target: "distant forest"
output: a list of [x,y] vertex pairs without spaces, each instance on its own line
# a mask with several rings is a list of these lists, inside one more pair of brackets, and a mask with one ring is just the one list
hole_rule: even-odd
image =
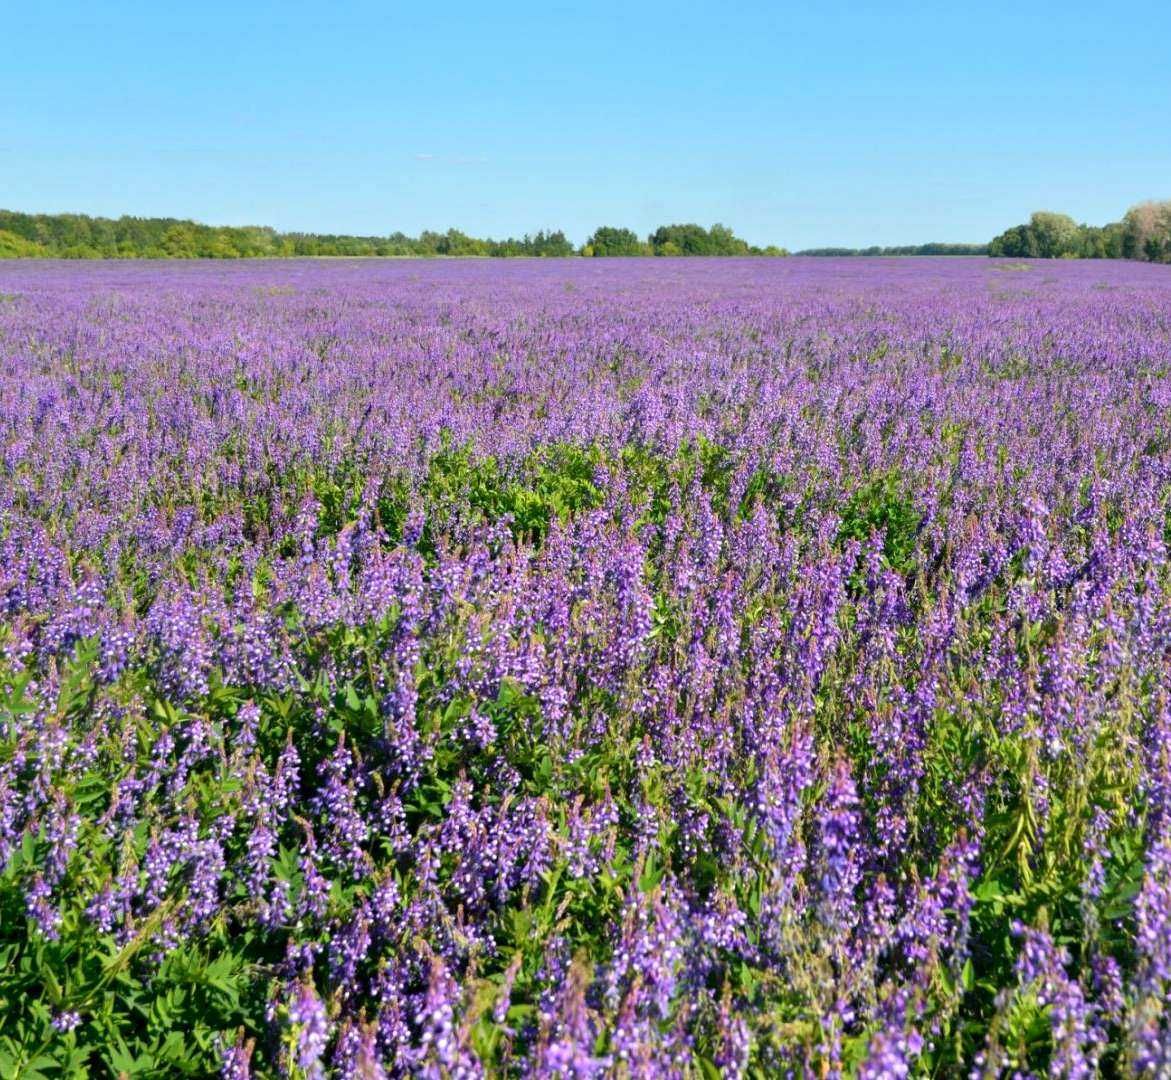
[[[270,258],[328,256],[389,257],[491,257],[788,256],[784,247],[751,245],[724,225],[671,224],[661,226],[643,239],[627,227],[599,226],[584,244],[577,248],[561,230],[540,231],[523,237],[498,240],[473,237],[455,229],[422,232],[415,238],[398,231],[381,237],[285,232],[262,226],[211,226],[184,219],[123,216],[115,219],[78,214],[31,214],[0,209],[0,258]],[[1143,203],[1129,209],[1121,221],[1099,226],[1080,224],[1066,214],[1036,211],[1027,223],[1011,227],[987,244],[934,243],[866,248],[826,247],[801,250],[797,255],[830,257],[965,256],[1133,259],[1171,264],[1171,201]]]
[[1081,225],[1068,215],[1046,211],[1034,212],[1028,223],[1012,227],[993,239],[988,246],[988,254],[995,257],[1034,258],[1077,258],[1130,259],[1171,264],[1171,201],[1149,201],[1130,208],[1121,221],[1099,226]]
[[795,253],[801,256],[830,257],[882,257],[905,256],[981,256],[989,253],[988,245],[934,242],[924,244],[887,247],[874,246],[863,248],[829,247],[806,249]]
[[707,229],[695,224],[662,225],[644,240],[626,228],[599,227],[582,248],[576,248],[562,231],[541,231],[516,239],[494,240],[473,237],[453,228],[443,233],[425,231],[415,238],[398,231],[385,236],[358,236],[286,232],[258,226],[209,226],[185,219],[125,217],[114,219],[77,214],[31,214],[0,210],[0,258],[43,257],[85,259],[139,258],[267,258],[320,256],[425,257],[454,256],[516,257],[615,256],[786,256],[786,250],[773,246],[762,248],[750,245],[719,223]]

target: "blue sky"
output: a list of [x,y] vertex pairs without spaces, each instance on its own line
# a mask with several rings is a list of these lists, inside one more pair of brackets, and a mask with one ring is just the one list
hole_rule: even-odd
[[984,240],[1038,208],[1061,209],[1094,224],[1118,218],[1132,202],[1171,194],[1171,4],[637,3],[527,4],[261,3],[84,3],[13,0],[1,20],[7,33],[0,70],[0,208],[187,216],[215,224],[270,224],[283,229],[368,233],[455,226],[473,234],[499,236],[558,226],[579,242],[599,223],[626,225],[642,233],[668,221],[724,222],[753,242],[790,246]]

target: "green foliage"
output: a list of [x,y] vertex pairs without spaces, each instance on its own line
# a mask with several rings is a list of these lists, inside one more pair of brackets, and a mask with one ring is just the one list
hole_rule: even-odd
[[[35,254],[54,257],[99,258],[149,257],[206,258],[262,257],[292,253],[274,230],[257,227],[214,227],[168,218],[141,218],[125,216],[116,220],[77,214],[28,214],[0,210],[0,229],[36,246]],[[6,254],[0,244],[0,257]]]
[[996,257],[1023,257],[1052,258],[1077,256],[1083,249],[1083,226],[1079,227],[1073,219],[1066,215],[1045,211],[1033,212],[1029,224],[1013,227],[994,239],[989,246],[989,254]]
[[796,253],[802,256],[833,257],[887,257],[910,256],[976,256],[988,254],[988,245],[938,242],[930,242],[925,244],[896,246],[873,246],[861,249],[840,247],[826,247],[802,250]]
[[[542,230],[516,238],[497,240],[473,237],[453,227],[444,233],[424,230],[415,238],[398,231],[383,237],[278,232],[270,228],[211,226],[180,219],[123,217],[110,219],[78,214],[29,214],[0,209],[0,258],[36,257],[95,258],[442,257],[570,257],[578,252],[562,230]],[[644,244],[630,229],[599,227],[580,251],[586,255],[784,255],[788,252],[774,245],[763,248],[751,247],[720,224],[707,231],[696,225],[663,226]]]
[[1171,201],[1143,203],[1129,209],[1121,224],[1121,239],[1123,251],[1126,257],[1156,262],[1171,262]]
[[574,247],[561,230],[547,232],[539,231],[533,236],[525,235],[521,240],[487,241],[487,254],[500,257],[566,257],[574,255]]
[[561,231],[537,232],[534,236],[499,241],[475,238],[453,228],[442,234],[426,231],[414,239],[398,231],[386,237],[371,237],[277,232],[271,228],[210,226],[180,219],[123,217],[116,220],[77,214],[29,214],[0,210],[0,258],[31,257],[99,258],[237,258],[307,256],[513,256],[566,257],[574,254],[573,246]]
[[625,228],[601,226],[597,228],[586,243],[588,254],[594,257],[615,257],[638,256],[649,253],[647,246],[643,244],[632,230]]
[[421,497],[439,519],[467,512],[489,523],[509,519],[513,534],[529,542],[539,543],[554,520],[565,521],[574,513],[601,505],[602,493],[595,483],[595,472],[601,460],[601,450],[565,444],[540,448],[512,474],[506,474],[494,457],[477,457],[469,447],[447,448],[433,457]]
[[0,229],[0,258],[20,258],[45,257],[48,253],[43,246],[5,229]]
[[1122,221],[1099,227],[1076,223],[1069,216],[1045,211],[1034,212],[1028,223],[1011,227],[992,240],[986,249],[990,256],[1004,258],[1125,258],[1159,262],[1171,262],[1171,202],[1147,202],[1131,208]]
[[654,255],[712,256],[747,255],[751,252],[748,243],[735,236],[731,229],[716,223],[709,231],[696,224],[662,225],[647,239]]
[[[140,923],[129,940],[119,941],[99,930],[79,909],[64,911],[57,941],[29,929],[21,878],[43,862],[48,843],[42,835],[28,834],[0,877],[0,1075],[13,1078],[207,1076],[219,1070],[221,1036],[240,1027],[263,1030],[267,972],[281,956],[273,940],[263,941],[254,931],[217,923],[203,940],[179,945],[158,962],[149,955],[150,942],[166,920],[182,916],[185,895],[180,889]],[[104,829],[89,827],[81,857],[69,871],[79,891],[98,888],[114,868],[142,859],[150,838],[144,829],[135,834],[133,848],[114,848]],[[61,795],[93,820],[110,801],[110,760],[100,753],[89,768],[61,789]],[[240,799],[240,784],[225,775],[199,769],[186,783],[188,803],[196,817],[209,817],[220,806]],[[93,647],[85,642],[62,674],[61,699],[63,714],[81,717],[92,694]],[[157,700],[149,726],[142,725],[139,736],[146,748],[179,719],[175,708]],[[220,691],[208,703],[219,728],[236,706],[235,695]],[[66,1013],[78,1013],[81,1023],[70,1032],[55,1029],[52,1019]],[[8,691],[7,707],[20,709],[23,701],[18,685]],[[263,736],[278,746],[285,733],[270,723]],[[141,672],[134,677],[140,688],[148,686]],[[11,751],[11,744],[0,742],[0,753]]]
[[1033,258],[1038,256],[1038,246],[1037,241],[1028,225],[1018,225],[1010,228],[993,239],[988,245],[988,253],[991,257],[1012,258]]
[[1038,254],[1044,258],[1066,257],[1075,254],[1078,239],[1078,224],[1068,215],[1044,211],[1039,211],[1032,214],[1029,227],[1037,242]]
[[856,491],[846,504],[842,512],[838,539],[864,541],[877,532],[882,535],[884,556],[893,569],[905,573],[912,565],[918,533],[923,520],[900,477],[889,474],[871,480]]

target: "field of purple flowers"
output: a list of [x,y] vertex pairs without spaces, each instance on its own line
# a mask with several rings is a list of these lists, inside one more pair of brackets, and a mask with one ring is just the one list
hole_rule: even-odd
[[0,1076],[635,1077],[1171,1076],[1171,273],[1144,264],[793,260],[0,265]]

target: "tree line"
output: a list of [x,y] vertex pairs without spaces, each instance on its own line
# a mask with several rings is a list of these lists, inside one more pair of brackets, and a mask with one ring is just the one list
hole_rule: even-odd
[[785,256],[789,253],[783,248],[773,245],[757,247],[736,236],[730,228],[718,223],[707,229],[693,223],[660,226],[644,240],[640,240],[636,233],[627,228],[598,227],[581,249],[581,255],[596,257],[673,256]]
[[[693,223],[662,225],[644,238],[627,227],[601,226],[578,248],[559,230],[542,230],[522,237],[499,240],[474,237],[452,228],[444,232],[426,230],[413,237],[400,231],[379,237],[279,231],[261,226],[211,226],[184,219],[124,216],[116,219],[77,214],[32,214],[0,210],[0,258],[268,258],[328,256],[387,257],[604,257],[783,256],[789,253],[778,245],[753,246],[720,223],[707,228]],[[1026,223],[1011,227],[986,245],[944,243],[868,248],[822,247],[797,252],[805,256],[989,256],[1025,258],[1121,258],[1171,263],[1171,200],[1134,205],[1120,221],[1098,226],[1080,224],[1066,214],[1036,211]]]
[[998,257],[1131,259],[1171,264],[1171,201],[1148,201],[1130,208],[1121,221],[1098,226],[1077,223],[1070,215],[1041,210],[1032,214],[1028,223],[1011,227],[990,242],[987,254]]
[[542,230],[528,236],[498,240],[473,237],[453,228],[445,232],[423,231],[415,238],[398,231],[382,237],[286,232],[259,226],[211,226],[184,219],[123,216],[115,219],[78,214],[32,214],[0,210],[0,258],[44,257],[86,259],[133,258],[272,258],[326,256],[403,257],[473,256],[496,257],[786,255],[784,248],[751,246],[720,223],[707,229],[695,224],[662,225],[643,240],[627,228],[599,227],[579,249],[559,230]]
[[831,257],[877,257],[912,256],[978,256],[988,254],[988,245],[938,242],[931,242],[917,245],[888,246],[884,247],[874,246],[863,248],[827,247],[807,249],[796,252],[799,256]]
[[444,233],[424,231],[414,238],[398,231],[385,236],[362,236],[285,232],[262,226],[211,226],[184,219],[125,216],[115,219],[78,214],[31,214],[0,210],[0,256],[78,258],[269,258],[308,256],[560,256],[574,255],[574,246],[561,231],[542,231],[516,239],[496,240],[475,238],[453,228]]

